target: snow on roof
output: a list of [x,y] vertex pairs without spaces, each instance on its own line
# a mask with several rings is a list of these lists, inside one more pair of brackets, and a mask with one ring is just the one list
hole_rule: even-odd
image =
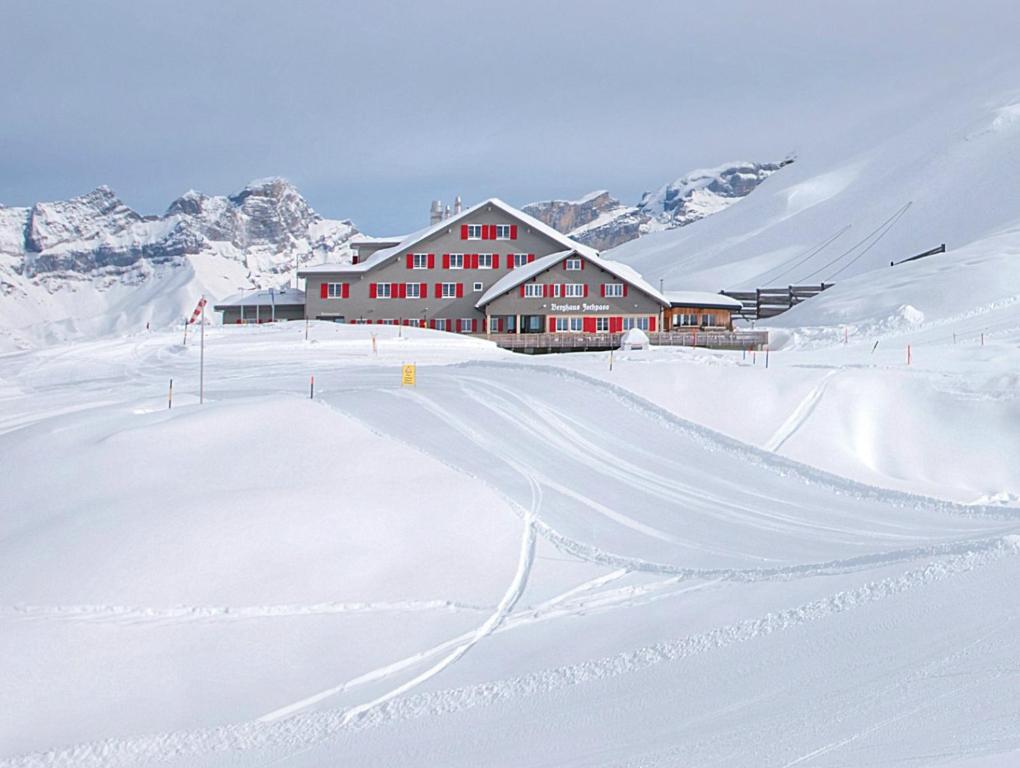
[[378,250],[363,262],[356,264],[334,264],[306,267],[299,270],[299,276],[326,272],[335,273],[355,273],[366,272],[407,251],[423,240],[444,229],[449,228],[471,216],[486,206],[492,206],[515,218],[531,229],[563,245],[565,249],[573,250],[586,257],[598,257],[596,250],[575,241],[544,223],[497,198],[489,198],[457,214],[408,235],[395,246]]
[[393,236],[389,237],[373,236],[362,234],[358,234],[350,239],[349,243],[353,246],[361,244],[377,243],[396,244],[405,239],[406,235]]
[[214,309],[219,310],[226,307],[256,306],[287,305],[305,305],[305,292],[295,288],[272,288],[238,293],[223,300],[214,305]]
[[574,252],[583,257],[590,263],[601,268],[645,293],[665,306],[669,304],[665,296],[648,283],[638,272],[631,267],[616,261],[604,259],[591,249],[586,247],[584,253],[575,248],[541,257],[526,265],[516,268],[492,285],[483,295],[476,304],[476,308],[480,308],[494,299],[550,268]]
[[685,306],[696,307],[741,309],[742,303],[738,300],[722,294],[703,291],[666,291],[664,295],[671,306]]

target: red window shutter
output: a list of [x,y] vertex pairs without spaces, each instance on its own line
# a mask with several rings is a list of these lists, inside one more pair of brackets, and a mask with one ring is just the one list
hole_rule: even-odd
[[562,267],[565,271],[567,268],[567,260],[565,259],[563,263]]
[[328,283],[322,283],[320,289],[320,298],[324,299],[328,298]]
[[443,253],[443,270],[449,270],[450,266],[450,255],[447,253]]
[[656,316],[649,316],[649,332],[656,332],[656,326],[657,320]]
[[472,333],[477,333],[477,328],[478,322],[477,318],[473,318],[472,321]]
[[627,297],[628,295],[628,284],[625,282],[622,289],[623,293],[623,297]]
[[517,225],[511,225],[510,230],[510,240],[517,240]]
[[491,240],[496,239],[496,225],[489,225],[489,235],[487,239]]
[[606,286],[603,282],[600,287],[601,293],[601,297],[605,298],[606,294]]
[[594,317],[583,317],[583,331],[586,333],[594,333],[596,330],[596,321]]
[[435,253],[429,253],[427,259],[427,268],[431,270],[435,268]]
[[369,298],[373,299],[377,297],[377,283],[369,283]]
[[409,252],[406,256],[406,269],[413,269],[413,254]]
[[434,318],[429,321],[429,327],[434,330],[436,326],[436,322]]
[[345,282],[342,286],[342,298],[347,300],[350,296],[350,284]]
[[456,297],[458,298],[462,298],[463,296],[463,283],[457,283],[456,290]]
[[492,256],[492,265],[493,269],[499,269],[499,254],[494,253]]
[[561,284],[560,295],[565,298],[566,296],[566,284]]
[[435,283],[435,298],[439,299],[442,298],[442,283]]
[[420,297],[423,299],[428,297],[427,287],[427,283],[423,282],[419,284]]
[[580,263],[581,263],[581,270],[583,271],[585,268],[585,261],[582,259]]
[[399,298],[403,299],[406,298],[406,293],[407,283],[401,283],[398,287]]
[[468,240],[468,224],[461,224],[461,240]]
[[586,298],[588,297],[589,291],[588,285],[585,282],[583,289],[583,297]]
[[548,331],[553,334],[556,330],[556,319],[552,316],[548,316]]
[[525,296],[525,286],[526,285],[522,284],[519,289],[520,296],[523,297]]
[[534,262],[535,258],[535,254],[531,253],[532,254],[528,254],[528,260],[527,258],[528,263]]
[[510,270],[514,269],[515,261],[514,254],[509,254],[508,252],[507,257],[507,269]]
[[622,329],[622,317],[611,317],[609,320],[609,329],[610,333],[619,333]]

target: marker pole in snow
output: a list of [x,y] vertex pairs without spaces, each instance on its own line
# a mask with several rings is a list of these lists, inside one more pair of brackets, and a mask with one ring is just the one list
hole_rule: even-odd
[[613,369],[613,350],[610,350],[609,355],[609,370],[612,371]]
[[848,330],[845,326],[844,329],[844,345],[848,344]]
[[769,366],[769,348],[767,344],[765,346],[765,368],[767,369]]
[[984,339],[985,335],[982,331],[981,336],[981,345],[983,348],[984,344]]
[[310,399],[314,399],[314,373],[310,377],[310,393],[309,395]]
[[168,409],[172,408],[173,383],[173,380],[171,377],[169,381],[168,400]]
[[187,318],[185,318],[184,323],[184,332],[183,345],[186,346],[187,340],[187,332],[189,323]]
[[907,344],[906,357],[906,362],[908,366],[911,365],[911,345]]
[[201,308],[200,331],[200,404],[204,403],[204,328],[205,324],[204,313],[204,296],[203,299]]

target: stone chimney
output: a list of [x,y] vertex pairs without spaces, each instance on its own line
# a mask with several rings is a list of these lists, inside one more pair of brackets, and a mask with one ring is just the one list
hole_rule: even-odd
[[442,204],[440,200],[433,200],[431,204],[430,213],[430,224],[433,225],[439,222],[443,219]]

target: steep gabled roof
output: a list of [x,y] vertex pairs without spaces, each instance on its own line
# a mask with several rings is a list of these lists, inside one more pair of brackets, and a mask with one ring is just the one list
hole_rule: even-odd
[[362,273],[370,270],[401,254],[412,251],[417,244],[437,233],[465,221],[486,206],[492,206],[515,218],[522,224],[562,245],[564,249],[573,250],[587,257],[598,257],[596,250],[575,241],[535,218],[497,198],[489,198],[457,214],[407,236],[395,246],[378,250],[362,263],[348,265],[326,264],[303,268],[298,272],[299,276],[326,272],[333,273]]
[[574,253],[586,259],[590,264],[599,267],[652,298],[663,306],[669,306],[669,301],[663,294],[648,283],[639,273],[629,266],[616,261],[605,259],[589,248],[585,248],[588,254],[573,248],[566,251],[550,254],[509,272],[497,281],[484,293],[475,306],[480,309],[499,296],[503,295],[554,266]]

